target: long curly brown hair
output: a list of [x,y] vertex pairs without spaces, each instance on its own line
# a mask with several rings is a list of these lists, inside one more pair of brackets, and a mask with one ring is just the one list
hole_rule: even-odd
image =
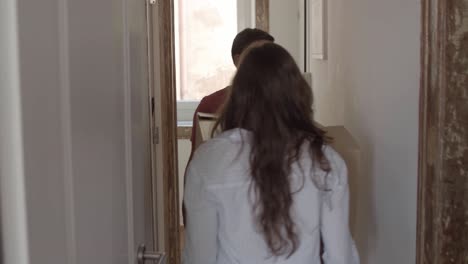
[[307,142],[313,162],[326,172],[330,171],[330,165],[322,150],[328,139],[323,131],[314,123],[312,106],[313,100],[312,91],[291,55],[282,47],[273,43],[267,43],[247,50],[243,57],[237,72],[233,80],[230,94],[222,109],[218,120],[215,129],[220,127],[222,131],[238,128],[242,128],[251,132],[252,136],[252,146],[250,156],[252,186],[255,191],[257,199],[253,209],[257,218],[257,223],[273,256],[292,255],[299,246],[300,242],[291,211],[295,193],[291,190],[290,177],[292,163],[298,160],[302,146]]

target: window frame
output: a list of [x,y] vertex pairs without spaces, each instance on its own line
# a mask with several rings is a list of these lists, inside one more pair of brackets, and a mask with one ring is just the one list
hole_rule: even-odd
[[185,100],[187,101],[177,100],[177,105],[176,103],[177,109],[177,121],[179,126],[192,126],[193,118],[195,111],[198,106],[200,102],[201,101],[194,101],[196,100],[191,101]]
[[[256,0],[237,0],[237,25],[238,29],[237,32],[239,32],[245,28],[251,27],[255,27],[255,6]],[[193,126],[193,117],[196,109],[201,101],[195,100],[177,100],[176,104],[177,110],[177,120],[178,126]],[[178,88],[176,82],[176,90]]]

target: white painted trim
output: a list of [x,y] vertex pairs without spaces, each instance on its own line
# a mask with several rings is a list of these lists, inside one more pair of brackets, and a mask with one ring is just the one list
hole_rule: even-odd
[[176,98],[180,98],[180,89],[178,89],[178,85],[181,83],[180,78],[181,80],[180,67],[180,45],[180,28],[179,23],[180,19],[179,14],[179,2],[180,1],[176,0],[174,2],[174,34],[174,55],[175,61],[174,65],[175,69],[176,87]]
[[121,0],[122,7],[123,51],[123,94],[124,116],[124,138],[125,160],[126,197],[127,213],[128,263],[134,263],[136,258],[135,251],[134,217],[133,192],[133,182],[132,137],[131,103],[131,87],[130,56],[130,45],[129,22],[129,12],[126,0]]
[[[162,156],[162,144],[153,144],[153,176],[153,199],[154,205],[153,209],[155,225],[155,250],[160,251],[166,251],[166,228],[164,201],[164,187]],[[153,118],[155,127],[161,127],[161,122],[162,118],[161,113],[161,74],[160,70],[161,64],[160,55],[160,30],[159,26],[160,18],[159,5],[150,5],[148,8],[151,15],[152,32],[150,36],[152,39],[152,54],[153,72],[152,74],[154,78],[153,86],[151,87],[155,102],[155,110]]]
[[63,0],[58,2],[58,12],[59,24],[58,22],[59,33],[60,83],[60,95],[61,121],[64,167],[64,190],[65,216],[67,259],[69,264],[76,264],[76,224],[74,187],[72,155],[71,106],[70,68],[69,49],[69,28],[68,5],[68,0]]
[[0,64],[0,166],[0,190],[1,230],[2,248],[2,259],[5,263],[30,264],[30,252],[28,240],[27,212],[25,183],[23,133],[22,121],[20,67],[19,63],[20,57],[19,52],[17,2],[12,0],[0,1],[0,33],[2,37],[0,44],[0,56],[3,60]]
[[[311,59],[326,60],[327,58],[327,46],[328,42],[327,37],[327,18],[328,16],[326,12],[328,8],[327,7],[327,2],[324,0],[314,0],[309,2],[307,7],[308,17],[308,23],[309,27],[308,32],[309,35],[308,40],[309,41],[308,46],[309,56]],[[318,38],[321,46],[321,50],[319,47],[314,47],[318,50],[314,50],[313,42],[313,38]],[[320,15],[317,20],[314,16],[313,10],[318,10]],[[318,22],[318,28],[313,24]],[[316,32],[315,33],[314,29],[319,31]]]

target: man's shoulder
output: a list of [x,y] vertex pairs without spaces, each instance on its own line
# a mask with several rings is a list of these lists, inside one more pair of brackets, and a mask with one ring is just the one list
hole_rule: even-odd
[[202,100],[202,102],[205,101],[216,100],[220,99],[224,99],[226,95],[228,86],[224,88],[213,93],[204,97]]
[[227,87],[213,93],[209,95],[204,97],[200,102],[199,106],[198,107],[198,112],[201,112],[212,113],[216,112],[221,105],[223,103],[227,93]]

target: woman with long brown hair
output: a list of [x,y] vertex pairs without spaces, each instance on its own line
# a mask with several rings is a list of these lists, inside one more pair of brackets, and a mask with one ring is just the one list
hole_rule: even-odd
[[324,243],[323,261],[328,264],[356,264],[360,261],[348,228],[349,196],[346,165],[340,156],[329,146],[324,132],[313,121],[312,92],[290,54],[281,45],[266,43],[250,48],[243,54],[239,68],[233,80],[231,91],[217,122],[217,126],[221,133],[198,148],[189,166],[185,194],[187,213],[186,240],[183,259],[185,264],[276,263],[320,264],[320,240]]

